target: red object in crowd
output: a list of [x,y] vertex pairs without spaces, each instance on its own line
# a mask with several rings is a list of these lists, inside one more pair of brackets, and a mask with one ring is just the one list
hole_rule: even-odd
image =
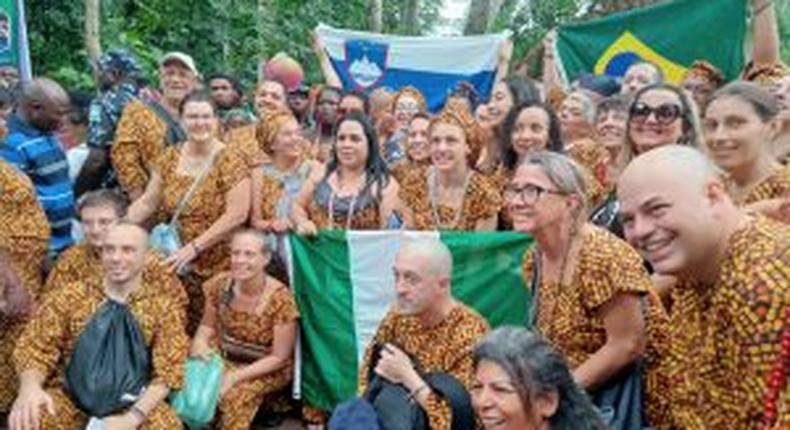
[[781,346],[780,352],[775,364],[770,372],[767,376],[767,388],[764,400],[764,405],[765,411],[761,430],[772,430],[777,420],[777,402],[787,382],[787,369],[790,364],[790,307],[785,307],[784,318],[785,322],[782,334],[780,338]]

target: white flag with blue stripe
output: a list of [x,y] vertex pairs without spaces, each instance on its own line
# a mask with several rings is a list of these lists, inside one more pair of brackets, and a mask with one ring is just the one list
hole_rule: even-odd
[[326,48],[329,58],[345,89],[366,92],[378,87],[385,87],[396,90],[409,84],[417,88],[424,94],[430,111],[437,111],[442,107],[448,94],[459,82],[466,81],[474,86],[483,101],[487,99],[493,86],[496,72],[499,46],[507,37],[507,32],[479,36],[459,37],[410,37],[337,29],[321,24],[316,28],[316,32]]

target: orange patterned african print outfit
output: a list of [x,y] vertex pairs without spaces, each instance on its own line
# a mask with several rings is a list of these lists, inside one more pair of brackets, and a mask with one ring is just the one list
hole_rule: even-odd
[[[50,226],[29,179],[5,161],[0,160],[0,242],[7,250],[12,266],[26,291],[35,299],[39,296],[43,278],[42,267],[47,252],[50,233]],[[8,411],[16,395],[17,382],[15,373],[11,365],[11,356],[16,340],[22,328],[22,323],[4,322],[5,331],[0,334],[0,412]]]
[[575,142],[572,146],[566,148],[567,154],[585,169],[584,173],[587,187],[588,201],[589,206],[594,207],[603,201],[610,190],[612,185],[608,179],[609,161],[610,157],[608,151],[599,143],[591,138]]
[[[71,430],[85,427],[88,417],[74,406],[69,398],[63,394],[64,386],[65,368],[82,332],[100,306],[107,300],[101,282],[80,281],[60,288],[47,295],[36,314],[25,328],[14,352],[13,359],[17,371],[36,370],[48,376],[44,386],[56,400],[57,417],[44,413],[43,429],[64,429]],[[183,382],[183,367],[188,351],[188,340],[177,304],[169,297],[160,293],[158,285],[143,283],[129,295],[127,303],[143,334],[144,341],[150,352],[152,363],[152,383],[162,383],[173,389],[180,389]],[[167,405],[161,403],[148,418],[145,428],[154,429],[172,429],[179,422]]]
[[[401,185],[399,196],[404,205],[412,211],[414,225],[409,227],[415,230],[432,230],[436,229],[474,231],[478,222],[489,219],[497,215],[502,205],[501,196],[493,181],[480,173],[471,171],[460,217],[455,208],[439,205],[434,212],[429,194],[429,180],[431,169],[419,169],[407,177]],[[455,219],[459,219],[458,224],[454,223]]]
[[747,205],[761,201],[782,198],[790,198],[790,166],[785,166],[778,170],[753,187],[744,197],[742,204]]
[[226,135],[226,139],[228,146],[239,153],[242,158],[247,164],[248,168],[253,168],[268,160],[268,156],[264,153],[263,149],[259,143],[256,135],[258,127],[256,123],[230,130]]
[[[727,252],[720,265],[718,280],[715,285],[706,285],[690,280],[681,280],[672,292],[673,305],[670,315],[671,346],[668,367],[672,381],[670,394],[676,423],[683,428],[706,429],[757,429],[762,420],[764,409],[763,399],[772,367],[781,349],[780,342],[781,330],[789,330],[782,316],[790,303],[790,227],[756,216],[729,239]],[[778,418],[786,421],[790,415],[790,394],[786,388],[778,401]]]
[[[606,333],[603,321],[596,313],[619,294],[635,294],[647,297],[645,309],[645,323],[647,338],[647,347],[642,360],[643,378],[645,385],[644,405],[652,427],[661,428],[669,424],[669,409],[672,399],[667,396],[668,382],[662,358],[668,350],[668,319],[658,297],[651,291],[652,283],[639,255],[626,243],[607,231],[590,225],[582,230],[582,241],[571,277],[572,285],[561,285],[556,282],[542,282],[538,289],[537,323],[539,330],[567,360],[571,369],[580,366],[606,343]],[[532,284],[534,253],[528,252],[525,256],[522,268],[527,286]]]
[[[474,378],[474,370],[472,352],[475,345],[488,331],[488,323],[473,310],[459,303],[450,312],[447,317],[434,327],[425,328],[415,316],[400,315],[394,307],[390,309],[380,324],[374,337],[366,350],[363,364],[360,368],[358,390],[361,395],[367,388],[367,376],[371,361],[374,346],[390,343],[399,348],[418,363],[423,372],[444,372],[456,378],[469,390]],[[449,404],[433,392],[429,396],[426,411],[429,422],[429,428],[433,430],[450,430],[452,417]]]
[[413,175],[415,170],[420,170],[428,168],[430,165],[429,159],[426,163],[415,163],[409,160],[405,160],[401,162],[390,168],[390,173],[393,178],[400,184],[402,184],[408,176]]
[[[100,250],[93,248],[86,243],[82,243],[71,247],[61,254],[46,281],[43,291],[47,293],[79,281],[89,281],[100,282],[103,278],[103,273]],[[157,251],[151,250],[147,252],[143,273],[143,281],[156,286],[161,291],[169,295],[180,308],[185,310],[187,305],[187,297],[184,288],[176,275],[170,272],[168,267],[164,263],[163,257]]]
[[134,190],[142,192],[145,188],[150,178],[150,172],[153,164],[160,156],[165,148],[165,140],[167,125],[152,109],[139,100],[131,101],[125,108],[119,122],[111,150],[111,158],[113,167],[117,173],[118,180],[123,190],[127,192]]
[[[298,322],[299,315],[294,296],[286,286],[277,282],[260,314],[253,314],[228,308],[224,317],[219,316],[223,295],[231,285],[230,275],[226,272],[214,277],[205,283],[205,294],[208,305],[218,309],[215,332],[219,334],[223,331],[233,338],[245,343],[271,349],[274,341],[274,328],[278,325]],[[272,373],[237,384],[221,400],[219,406],[220,415],[218,427],[223,430],[244,430],[248,429],[259,407],[268,395],[275,393],[288,386],[293,376],[293,362],[289,362],[286,366]],[[230,361],[226,358],[225,365],[231,369],[245,366],[247,364]],[[266,282],[276,282],[271,277]]]
[[[217,154],[208,173],[181,213],[177,221],[182,244],[188,244],[210,228],[225,212],[226,200],[226,193],[243,180],[249,176],[249,170],[237,152],[226,147]],[[192,274],[182,279],[189,298],[188,317],[188,332],[192,333],[199,323],[203,309],[203,299],[202,282],[214,275],[228,268],[230,255],[227,244],[223,241],[201,251],[192,263]],[[180,156],[180,148],[168,148],[156,164],[157,170],[162,180],[162,199],[159,209],[160,219],[170,220],[180,201],[196,178],[192,176],[182,174],[177,170]]]

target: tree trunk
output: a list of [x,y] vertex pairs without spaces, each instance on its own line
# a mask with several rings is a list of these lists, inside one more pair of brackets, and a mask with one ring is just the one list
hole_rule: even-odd
[[470,6],[464,31],[464,35],[471,35],[482,34],[486,32],[490,19],[491,6],[492,0],[471,0]]
[[402,26],[404,34],[409,35],[419,35],[419,0],[405,0],[403,4],[403,21]]
[[100,26],[100,19],[101,15],[100,6],[100,0],[85,0],[84,4],[85,8],[85,19],[84,36],[87,55],[95,75],[98,71],[98,62],[101,55]]
[[[257,5],[258,36],[259,55],[261,56],[261,64],[264,62],[268,54],[268,45],[266,37],[271,26],[268,24],[273,21],[270,16],[271,10],[270,5],[268,0],[258,0]],[[262,77],[262,70],[259,70],[259,73]]]
[[383,0],[370,0],[370,6],[369,10],[370,14],[370,31],[380,33],[382,32],[382,24]]

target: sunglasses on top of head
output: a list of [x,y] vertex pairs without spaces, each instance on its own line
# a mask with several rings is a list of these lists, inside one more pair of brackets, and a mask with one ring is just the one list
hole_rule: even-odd
[[657,122],[664,125],[670,124],[680,117],[682,109],[679,105],[671,103],[667,103],[654,107],[648,105],[644,103],[636,103],[630,110],[630,120],[644,124],[650,116],[652,114]]

